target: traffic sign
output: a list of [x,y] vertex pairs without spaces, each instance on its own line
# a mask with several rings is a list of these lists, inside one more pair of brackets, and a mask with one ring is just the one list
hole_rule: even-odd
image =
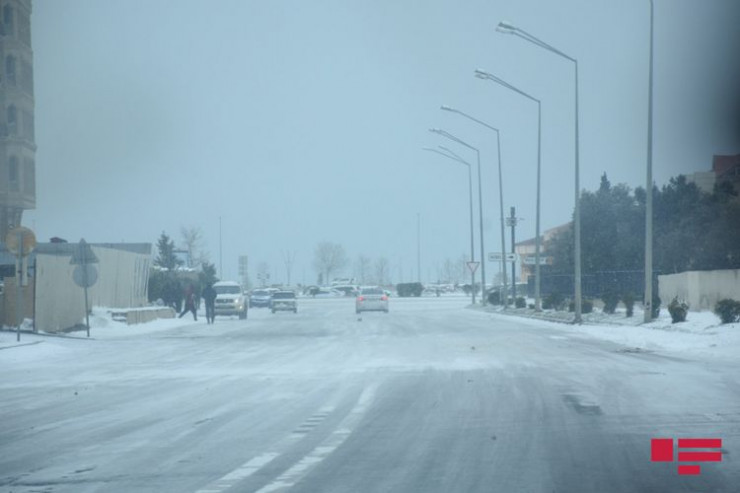
[[471,273],[475,273],[475,272],[480,264],[480,262],[476,261],[468,261],[466,263],[471,272]]
[[26,256],[33,250],[36,245],[36,239],[33,231],[28,228],[20,226],[9,231],[5,239],[7,248],[9,252],[15,255]]
[[70,263],[70,264],[75,265],[82,265],[94,263],[98,263],[99,261],[92,249],[85,241],[84,239],[81,239],[76,248],[74,249]]
[[[534,256],[528,256],[523,258],[523,263],[526,265],[536,265],[536,257]],[[547,265],[549,262],[549,257],[541,256],[540,259],[540,265]]]
[[93,286],[97,282],[98,276],[97,268],[91,264],[81,264],[76,266],[73,272],[73,279],[76,285],[80,287],[87,288]]
[[[493,252],[488,254],[488,260],[491,262],[501,262],[504,257],[501,252]],[[506,253],[505,258],[505,262],[513,262],[518,261],[518,254],[514,253]]]

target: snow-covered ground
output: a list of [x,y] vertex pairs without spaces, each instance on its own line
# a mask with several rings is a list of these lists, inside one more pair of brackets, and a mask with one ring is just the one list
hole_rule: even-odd
[[595,308],[593,313],[583,314],[583,324],[575,325],[571,323],[574,317],[573,313],[562,311],[558,312],[550,310],[537,314],[531,309],[510,309],[507,315],[504,315],[500,307],[487,309],[503,316],[521,316],[523,323],[530,325],[557,328],[574,334],[611,341],[623,345],[632,350],[680,352],[724,358],[736,358],[740,353],[740,323],[722,325],[720,319],[716,314],[707,311],[687,313],[687,321],[673,324],[668,311],[662,308],[659,317],[650,323],[643,323],[644,313],[640,308],[635,307],[633,317],[627,318],[625,309],[618,309],[614,315],[606,314]]
[[[625,346],[627,350],[679,352],[722,358],[736,358],[740,353],[740,323],[721,325],[718,315],[711,312],[689,312],[686,322],[673,324],[667,310],[662,310],[659,318],[648,324],[642,324],[643,313],[637,306],[633,317],[627,318],[623,309],[612,315],[601,313],[597,308],[593,313],[583,314],[583,325],[574,325],[566,322],[572,321],[574,314],[566,312],[544,311],[541,316],[528,309],[510,310],[504,315],[500,307],[475,308],[491,312],[494,317],[505,317],[516,316],[521,322],[531,326],[539,326],[560,330],[586,338],[594,338],[611,341]],[[109,309],[96,307],[90,319],[90,339],[97,340],[123,338],[167,330],[204,322],[202,317],[196,322],[188,312],[183,318],[161,319],[142,324],[130,325],[113,319]],[[87,339],[85,330],[61,334],[36,334],[25,331],[21,332],[21,339],[18,343],[15,330],[6,327],[0,334],[0,349],[23,345],[37,357],[55,349],[63,350],[61,344],[39,344],[62,339]],[[19,351],[13,351],[15,357]]]

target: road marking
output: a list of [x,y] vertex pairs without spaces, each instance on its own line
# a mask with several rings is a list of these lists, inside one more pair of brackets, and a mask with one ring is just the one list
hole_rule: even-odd
[[281,455],[282,451],[288,448],[304,437],[315,428],[334,411],[335,406],[324,406],[317,412],[303,422],[297,429],[301,429],[300,433],[295,431],[274,446],[272,451],[264,453],[251,459],[237,468],[209,484],[205,487],[196,491],[195,493],[220,493],[232,487],[237,483],[247,478]]
[[374,397],[377,386],[374,385],[365,389],[351,411],[342,421],[334,432],[308,454],[272,482],[261,489],[256,493],[270,493],[285,490],[295,485],[309,470],[317,465],[330,455],[348,438],[367,410]]

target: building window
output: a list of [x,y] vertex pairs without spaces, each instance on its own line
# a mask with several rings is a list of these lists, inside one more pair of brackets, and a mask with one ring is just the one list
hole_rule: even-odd
[[9,190],[15,192],[19,191],[19,179],[18,160],[14,155],[9,158],[8,177]]
[[17,135],[18,126],[17,121],[17,111],[16,106],[12,105],[7,108],[7,117],[8,135]]
[[35,137],[34,126],[34,119],[32,114],[27,111],[22,111],[22,128],[23,130],[21,135],[25,139],[30,141],[34,141]]
[[23,177],[23,189],[24,193],[32,195],[35,193],[35,164],[33,159],[27,158],[24,160]]
[[22,12],[19,12],[18,19],[19,30],[18,35],[19,40],[25,44],[29,47],[31,46],[31,39],[30,20],[29,16]]
[[5,73],[8,83],[12,85],[16,85],[16,60],[14,56],[8,55],[5,61]]
[[3,9],[3,22],[5,34],[13,35],[14,14],[13,8],[9,5],[5,5]]
[[33,96],[33,69],[31,64],[25,60],[21,60],[20,67],[20,85],[21,89],[29,95]]

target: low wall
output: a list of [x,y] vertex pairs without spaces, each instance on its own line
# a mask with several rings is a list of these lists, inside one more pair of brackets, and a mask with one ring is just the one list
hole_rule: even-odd
[[114,320],[124,321],[129,325],[144,323],[158,319],[170,319],[175,317],[175,311],[170,307],[159,307],[157,308],[148,308],[111,310],[111,314]]
[[740,270],[717,270],[713,271],[692,271],[675,274],[658,276],[659,288],[659,295],[664,308],[674,297],[685,300],[689,305],[691,311],[713,310],[717,302],[722,299],[728,298],[740,301]]

